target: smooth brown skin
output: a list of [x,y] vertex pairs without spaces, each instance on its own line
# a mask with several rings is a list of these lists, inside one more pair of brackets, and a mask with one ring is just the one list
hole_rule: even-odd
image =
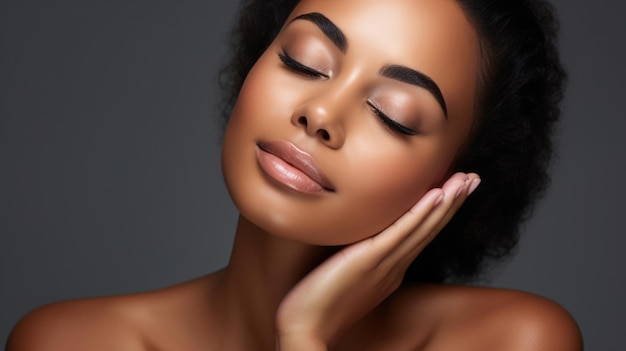
[[[304,0],[289,18],[306,13],[321,12],[342,30],[349,42],[344,54],[311,21],[297,20],[287,25],[253,68],[244,85],[224,138],[223,167],[228,188],[241,213],[230,263],[222,270],[176,286],[141,294],[63,302],[42,307],[22,318],[10,337],[7,351],[84,350],[459,350],[582,350],[581,334],[571,316],[554,302],[526,293],[507,290],[444,285],[398,286],[408,265],[448,221],[479,182],[478,174],[447,174],[451,164],[468,137],[474,121],[473,110],[479,54],[475,32],[454,0]],[[257,141],[288,141],[310,154],[332,183],[334,191],[303,195],[263,173],[257,162]],[[382,67],[389,64],[403,65],[427,74],[439,85],[448,106],[448,119],[432,95],[424,89],[377,75]],[[403,136],[385,126],[368,105],[368,100],[402,124],[420,131],[416,136]],[[328,78],[308,77],[285,66],[278,56],[283,50],[298,61],[325,74]],[[324,245],[348,245],[335,254]]]

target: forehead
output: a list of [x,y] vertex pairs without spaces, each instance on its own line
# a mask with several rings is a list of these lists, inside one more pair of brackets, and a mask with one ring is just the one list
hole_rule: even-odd
[[461,111],[473,108],[479,64],[479,45],[475,30],[456,1],[451,0],[303,0],[296,6],[288,21],[304,13],[319,12],[335,24],[345,35],[348,41],[347,57],[356,63],[362,63],[364,68],[368,65],[379,66],[390,64],[399,64],[421,71],[432,78],[440,88],[447,101],[453,101],[451,108]]

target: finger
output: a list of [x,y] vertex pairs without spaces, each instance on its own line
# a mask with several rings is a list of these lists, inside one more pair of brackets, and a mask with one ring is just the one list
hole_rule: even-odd
[[468,178],[466,174],[458,173],[450,177],[442,187],[438,196],[438,201],[435,207],[433,202],[426,212],[424,209],[425,205],[420,201],[404,215],[393,224],[375,237],[372,239],[383,241],[387,249],[384,256],[381,259],[381,264],[389,269],[395,265],[403,261],[403,257],[412,252],[415,247],[419,244],[439,221],[445,212],[453,203],[454,198],[461,192]]
[[[469,177],[463,173],[456,173],[448,179],[442,187],[430,190],[406,213],[383,231],[373,237],[345,248],[340,253],[347,257],[353,255],[364,256],[358,253],[367,252],[367,261],[360,265],[363,270],[368,271],[382,267],[387,270],[401,262],[403,258],[410,254],[420,241],[425,240],[436,224],[440,221],[444,213],[454,204],[454,199],[460,196]],[[437,211],[437,215],[432,219],[432,211]]]
[[411,233],[407,237],[389,258],[391,262],[396,261],[400,263],[410,263],[419,253],[435,236],[434,230],[447,214],[453,211],[456,205],[460,206],[463,199],[463,194],[470,180],[468,175],[461,173],[457,173],[450,178],[441,188],[444,194],[444,199],[428,215],[418,225],[414,226]]
[[415,227],[422,220],[436,207],[444,200],[444,193],[442,189],[436,188],[429,191],[406,213],[383,231],[367,240],[367,244],[370,245],[378,258],[382,259],[387,256],[401,244],[413,231]]
[[465,201],[470,195],[478,186],[482,180],[475,174],[469,174],[468,176],[470,179],[467,185],[463,190],[451,208],[437,226],[434,231],[436,233],[440,232],[445,226],[449,222],[459,209],[465,202]]
[[437,209],[441,211],[441,213],[434,212],[430,215],[434,218],[439,217],[439,221],[433,219],[433,223],[425,224],[423,230],[429,231],[421,241],[415,245],[409,242],[408,246],[414,245],[412,252],[407,254],[407,267],[419,254],[439,233],[449,222],[464,203],[468,196],[477,188],[481,181],[478,175],[472,173],[468,175],[468,179],[459,192],[447,209],[443,210],[444,205]]

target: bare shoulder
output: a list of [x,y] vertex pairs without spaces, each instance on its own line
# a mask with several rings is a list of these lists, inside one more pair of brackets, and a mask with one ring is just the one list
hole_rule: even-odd
[[566,351],[582,351],[582,337],[576,322],[566,310],[554,301],[533,294],[512,290],[476,287],[441,285],[428,285],[403,289],[393,299],[389,306],[396,319],[414,325],[427,326],[428,332],[422,336],[422,343],[425,349],[437,349],[454,350],[459,349],[529,351],[541,350]]
[[189,301],[185,299],[199,289],[199,283],[193,281],[177,286],[145,293],[98,298],[92,298],[59,302],[40,307],[32,311],[22,318],[12,330],[7,343],[6,351],[46,351],[50,350],[81,351],[117,350],[122,351],[151,350],[155,349],[155,335],[160,335],[158,328],[162,328],[164,320],[176,325],[179,317],[177,301]]
[[119,298],[95,298],[54,303],[33,310],[20,320],[11,333],[7,345],[7,351],[88,350],[142,350],[140,340],[133,331],[132,311],[124,300]]

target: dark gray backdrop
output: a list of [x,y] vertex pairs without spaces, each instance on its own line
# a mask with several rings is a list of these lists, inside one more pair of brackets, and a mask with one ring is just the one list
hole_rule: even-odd
[[[12,325],[28,310],[45,303],[70,298],[127,293],[158,288],[206,273],[226,264],[236,216],[222,183],[219,162],[219,134],[216,122],[216,70],[224,56],[225,34],[236,7],[234,2],[200,1],[29,1],[3,0],[0,5],[0,345],[4,343]],[[554,168],[554,184],[525,231],[518,255],[498,271],[492,285],[525,290],[552,298],[567,308],[580,323],[588,350],[620,350],[626,343],[626,290],[623,225],[626,165],[624,147],[626,89],[624,3],[609,1],[559,0],[555,2],[562,20],[562,54],[571,77],[559,137],[559,157]]]

